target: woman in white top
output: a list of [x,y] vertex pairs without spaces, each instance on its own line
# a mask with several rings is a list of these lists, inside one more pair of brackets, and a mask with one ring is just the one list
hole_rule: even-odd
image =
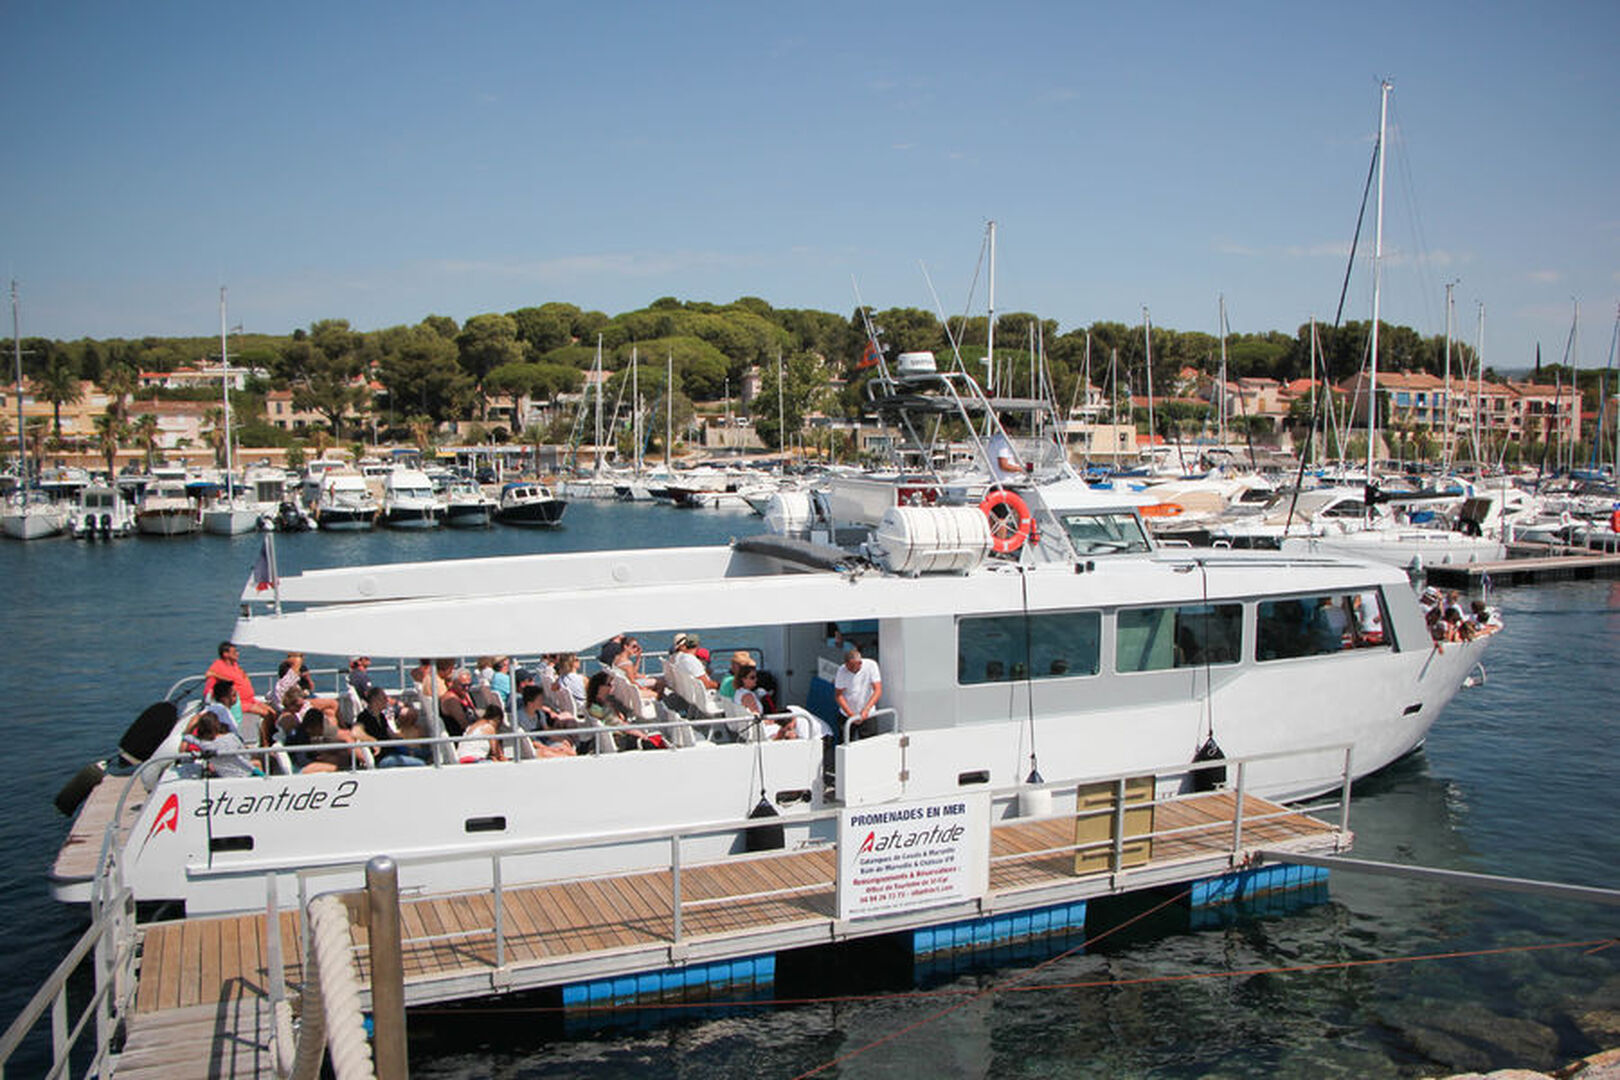
[[780,724],[771,719],[766,719],[764,706],[758,688],[759,677],[758,668],[751,666],[743,666],[736,676],[734,700],[754,714],[761,717],[761,738],[771,740],[796,738],[796,720],[789,715],[785,722]]

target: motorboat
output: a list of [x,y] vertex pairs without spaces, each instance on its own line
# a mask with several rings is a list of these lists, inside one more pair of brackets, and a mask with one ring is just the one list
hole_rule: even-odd
[[[1044,795],[1047,813],[1074,812],[1078,785],[1102,777],[1144,775],[1161,798],[1195,788],[1194,762],[1223,756],[1243,766],[1218,782],[1283,801],[1307,798],[1378,770],[1413,750],[1480,661],[1488,638],[1435,645],[1406,574],[1390,565],[1263,551],[1160,549],[1142,524],[1136,495],[1097,492],[1061,466],[1015,486],[996,481],[979,502],[959,499],[960,485],[941,486],[932,504],[908,505],[900,485],[863,477],[835,477],[823,493],[785,493],[810,504],[792,530],[705,547],[577,552],[308,570],[226,599],[243,610],[230,640],[265,653],[373,657],[373,675],[399,667],[398,696],[420,708],[431,760],[425,768],[296,773],[279,747],[262,751],[263,776],[206,778],[179,745],[190,702],[137,723],[161,729],[140,754],[139,810],[110,841],[115,864],[138,901],[181,901],[188,912],[263,910],[269,880],[289,904],[317,867],[323,890],[355,887],[366,859],[381,850],[399,856],[402,889],[470,888],[488,863],[442,856],[493,841],[514,854],[501,865],[507,882],[568,879],[668,865],[663,830],[737,820],[763,802],[792,848],[833,843],[828,807],[876,808],[938,797]],[[758,742],[750,724],[668,662],[662,696],[617,698],[630,721],[666,734],[667,749],[625,752],[604,728],[574,729],[586,754],[538,759],[523,732],[508,733],[508,760],[465,765],[431,698],[420,698],[403,671],[420,656],[597,654],[597,645],[627,630],[654,644],[698,636],[718,656],[743,648],[779,677],[778,717],[794,719],[795,737]],[[881,667],[882,698],[857,741],[835,707],[835,684],[850,641]],[[742,832],[717,831],[692,840],[683,858],[725,860],[747,850]],[[91,877],[58,872],[51,887],[64,901],[87,899]],[[927,388],[959,400],[975,393],[959,372]],[[829,763],[821,732],[834,731]],[[586,849],[563,841],[592,835]]]
[[503,487],[495,514],[496,521],[506,525],[555,527],[560,524],[568,504],[553,493],[550,487],[542,483],[529,481],[509,483]]
[[175,468],[159,468],[153,470],[153,478],[145,487],[136,515],[138,531],[143,535],[166,537],[192,535],[199,529],[198,508],[188,493],[184,470]]
[[479,528],[491,525],[498,502],[485,493],[480,485],[469,479],[452,480],[447,486],[444,495],[444,521],[447,526],[457,528]]
[[384,525],[395,528],[431,528],[440,525],[445,508],[434,492],[432,482],[423,470],[396,465],[383,476],[383,493],[380,520]]
[[69,512],[60,505],[46,498],[41,491],[25,492],[14,494],[0,510],[0,527],[9,538],[21,540],[41,539],[64,534]]
[[92,483],[81,490],[76,507],[70,515],[68,529],[76,539],[113,539],[132,535],[136,530],[135,509],[124,497],[120,489],[114,484]]
[[235,490],[234,487],[204,506],[201,512],[202,527],[205,532],[216,535],[231,536],[252,532],[260,528],[264,512],[263,504],[243,491]]
[[364,476],[356,470],[332,470],[324,473],[313,513],[316,524],[321,530],[338,531],[366,530],[372,528],[379,513],[379,505]]

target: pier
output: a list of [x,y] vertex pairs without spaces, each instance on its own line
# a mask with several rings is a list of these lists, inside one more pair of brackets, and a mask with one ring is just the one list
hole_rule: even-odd
[[[1061,801],[1037,817],[996,817],[983,844],[987,886],[979,895],[848,918],[837,844],[813,842],[682,865],[681,844],[696,834],[667,831],[671,857],[666,868],[539,882],[503,882],[502,862],[526,853],[492,848],[454,854],[489,866],[488,887],[452,893],[405,893],[397,901],[403,1002],[415,1006],[543,989],[559,993],[563,1008],[587,1012],[685,1000],[741,1001],[769,995],[777,954],[890,934],[911,947],[918,964],[1062,934],[1083,940],[1087,900],[1154,888],[1187,887],[1192,904],[1208,904],[1315,883],[1322,872],[1301,866],[1252,866],[1258,853],[1328,856],[1348,850],[1352,837],[1345,827],[1243,792],[1243,762],[1237,762],[1235,787],[1154,798],[1145,778],[1115,778],[1055,793]],[[277,889],[268,882],[266,911],[157,921],[136,927],[107,902],[79,955],[97,957],[96,1030],[107,1037],[102,1074],[124,1078],[281,1076],[309,1048],[289,1046],[295,1015],[308,1032],[303,1003],[324,998],[331,1029],[330,969],[350,964],[358,982],[358,1007],[372,1009],[371,919],[365,890],[332,892],[322,884],[356,868],[328,867],[299,874],[300,909],[278,911]],[[316,958],[310,927],[320,903],[339,911],[342,963]],[[56,1011],[50,993],[66,998],[62,986],[46,985],[13,1030]],[[65,1054],[66,1022],[51,1024],[58,1055]],[[705,830],[739,832],[754,823],[742,819]],[[1013,814],[1015,799],[996,799],[997,815]],[[72,1033],[90,1028],[88,1011]],[[1336,810],[1342,824],[1347,784]]]
[[1473,563],[1425,565],[1428,581],[1436,586],[1478,591],[1487,579],[1493,588],[1509,585],[1527,585],[1553,581],[1608,579],[1620,578],[1620,554],[1595,552],[1588,549],[1539,544],[1518,543],[1508,545],[1509,558],[1505,560]]

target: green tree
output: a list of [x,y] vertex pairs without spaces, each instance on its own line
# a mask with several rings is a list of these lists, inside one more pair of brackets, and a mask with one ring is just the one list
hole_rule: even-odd
[[150,472],[157,452],[157,442],[160,431],[157,419],[154,414],[142,414],[133,421],[132,430],[136,442],[144,451],[146,468]]
[[461,366],[473,379],[477,388],[481,417],[487,413],[487,390],[485,379],[491,371],[503,365],[519,363],[523,357],[523,348],[517,338],[518,328],[516,320],[507,315],[483,314],[468,319],[456,341]]
[[397,327],[379,332],[377,342],[380,354],[378,377],[388,392],[390,406],[397,414],[424,417],[436,422],[459,417],[472,401],[474,389],[473,381],[460,367],[456,344],[425,323],[412,327]]
[[137,371],[129,364],[120,360],[109,360],[102,370],[97,386],[110,397],[109,408],[121,421],[127,419],[127,401],[134,392],[138,384]]
[[116,458],[123,442],[128,439],[130,432],[127,424],[114,410],[110,409],[94,418],[96,434],[96,447],[103,456],[110,479],[116,476]]
[[68,358],[59,356],[35,379],[36,391],[41,399],[51,403],[53,410],[53,431],[56,439],[61,440],[61,410],[63,405],[75,403],[83,397],[82,384],[77,367]]
[[780,375],[781,391],[778,395],[778,366],[773,361],[762,368],[761,389],[749,408],[755,417],[755,430],[764,441],[773,448],[782,449],[802,428],[806,415],[819,407],[826,393],[827,375],[825,363],[815,354],[801,351],[783,358]]

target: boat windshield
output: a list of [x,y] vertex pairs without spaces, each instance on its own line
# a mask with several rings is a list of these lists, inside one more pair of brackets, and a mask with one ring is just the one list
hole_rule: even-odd
[[1135,553],[1150,551],[1150,545],[1140,520],[1135,514],[1123,511],[1108,512],[1072,512],[1059,515],[1077,554],[1083,556],[1100,554]]

